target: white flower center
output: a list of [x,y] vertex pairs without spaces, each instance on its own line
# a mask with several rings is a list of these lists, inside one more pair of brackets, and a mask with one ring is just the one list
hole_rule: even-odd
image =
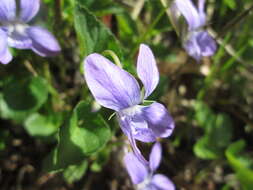
[[141,190],[146,189],[144,190],[149,190],[149,188],[148,188],[150,185],[152,178],[152,174],[149,174],[149,176],[145,178],[145,180],[139,184],[137,184],[137,190]]
[[124,114],[122,115],[126,115],[130,117],[135,115],[139,113],[141,113],[141,109],[139,105],[136,105],[122,110],[120,111]]
[[7,27],[8,35],[12,36],[10,35],[17,34],[22,36],[26,36],[26,30],[28,27],[28,25],[24,23],[19,22],[15,22],[7,24]]

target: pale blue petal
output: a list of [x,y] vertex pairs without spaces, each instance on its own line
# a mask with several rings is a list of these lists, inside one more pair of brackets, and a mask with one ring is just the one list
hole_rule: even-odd
[[94,53],[85,58],[85,63],[84,67],[85,73],[85,77],[88,87],[98,103],[105,107],[118,111],[132,106],[140,103],[140,89],[137,81],[132,75],[120,68],[104,57],[98,54]]
[[162,148],[160,143],[158,142],[156,142],[153,146],[150,154],[149,161],[149,166],[152,172],[156,171],[160,164],[161,160],[162,152]]
[[0,22],[4,22],[3,23],[15,20],[16,16],[16,4],[15,0],[0,0]]
[[33,26],[35,27],[30,27],[27,29],[27,33],[29,37],[32,41],[32,48],[31,48],[33,51],[41,56],[54,56],[60,53],[61,49],[59,44],[58,42],[52,34],[47,30],[38,26]]
[[148,170],[145,165],[142,164],[135,155],[134,153],[130,152],[131,153],[127,153],[124,158],[124,163],[133,183],[134,184],[138,184],[144,181],[145,179],[148,175]]
[[0,62],[3,64],[7,64],[12,60],[12,56],[10,52],[9,51],[7,41],[7,35],[4,31],[0,29],[0,43],[1,41],[0,46]]
[[145,120],[148,124],[148,126],[153,132],[156,137],[166,138],[166,137],[170,136],[174,129],[174,122],[168,111],[162,104],[155,102],[148,106],[144,106],[142,109],[142,115]]
[[140,46],[139,53],[137,61],[137,72],[138,76],[141,80],[144,86],[145,90],[145,92],[144,99],[150,95],[154,90],[158,84],[159,80],[159,74],[155,59],[151,49],[146,45],[145,44],[141,44]]
[[176,0],[175,2],[176,6],[179,10],[186,20],[189,26],[189,30],[193,30],[198,28],[204,25],[203,20],[201,19],[198,11],[194,5],[191,0]]
[[216,51],[217,47],[216,43],[212,37],[206,32],[196,32],[198,33],[193,33],[189,38],[189,39],[184,45],[184,47],[188,54],[198,61],[200,61],[203,56],[213,56]]
[[152,186],[156,188],[153,189],[160,190],[175,190],[175,186],[172,181],[165,176],[161,174],[157,174],[153,176],[151,183]]
[[20,19],[25,22],[29,22],[38,12],[40,7],[40,0],[20,0]]

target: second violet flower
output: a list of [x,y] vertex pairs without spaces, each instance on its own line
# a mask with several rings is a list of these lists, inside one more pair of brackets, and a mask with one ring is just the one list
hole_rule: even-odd
[[[194,5],[192,1],[193,0],[175,0],[170,9],[173,21],[174,22],[179,22],[177,17],[179,13],[182,14],[186,21],[188,25],[187,31],[181,31],[181,35],[183,40],[183,44],[184,48],[190,56],[192,56],[195,60],[200,61],[202,57],[208,56],[212,56],[216,51],[217,47],[216,43],[214,40],[203,28],[206,24],[206,15],[204,11],[205,0],[198,0],[198,5],[196,8]],[[185,29],[180,29],[183,30]]]
[[129,140],[135,153],[143,163],[147,162],[142,156],[138,148],[137,148],[135,140],[138,140],[144,142],[155,142],[158,137],[164,138],[170,136],[174,128],[174,122],[167,110],[162,104],[155,102],[147,106],[141,105],[146,98],[152,93],[157,86],[159,81],[159,73],[154,56],[150,48],[146,45],[142,44],[140,46],[137,64],[137,74],[143,84],[145,91],[143,94],[137,81],[132,75],[116,65],[101,55],[96,53],[90,54],[85,60],[84,71],[85,69],[85,77],[88,87],[98,103],[105,107],[116,111],[117,118],[121,128]]
[[31,49],[36,53],[41,56],[53,56],[59,53],[61,49],[57,41],[51,33],[47,30],[41,27],[37,26],[29,26],[27,23],[32,20],[39,10],[40,4],[40,0],[18,0],[19,5],[17,5],[15,0],[0,0],[0,22],[3,26],[0,26],[0,62],[4,64],[8,63],[12,60],[12,56],[9,50],[9,47],[20,49]]

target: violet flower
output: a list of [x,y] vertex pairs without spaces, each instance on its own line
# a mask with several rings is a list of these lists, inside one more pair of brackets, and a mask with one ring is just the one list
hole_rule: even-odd
[[164,138],[170,136],[174,128],[174,123],[172,118],[169,114],[167,110],[162,104],[155,102],[147,106],[141,105],[146,98],[152,93],[158,84],[159,80],[159,73],[154,56],[150,48],[146,45],[142,44],[140,47],[137,63],[137,73],[144,86],[145,93],[141,93],[140,87],[136,79],[129,73],[117,66],[101,55],[96,53],[89,55],[85,60],[84,71],[85,69],[85,77],[88,87],[98,103],[103,106],[110,109],[115,110],[121,128],[128,138],[136,154],[139,155],[139,159],[145,163],[146,161],[142,156],[136,145],[135,139],[144,142],[152,142],[156,141],[156,138],[160,137]]
[[212,56],[215,52],[217,48],[216,42],[214,40],[203,28],[206,24],[206,15],[204,11],[204,8],[205,0],[198,0],[198,8],[195,7],[191,0],[175,0],[174,4],[172,4],[171,8],[172,14],[177,12],[178,11],[183,15],[187,22],[188,26],[188,30],[186,34],[182,34],[183,40],[183,45],[188,54],[198,61],[200,61],[203,56]]
[[136,187],[137,190],[175,190],[175,187],[171,180],[169,179],[165,176],[161,174],[154,174],[160,164],[162,152],[162,149],[160,143],[156,142],[153,146],[149,157],[149,161],[148,165],[146,165],[139,161],[139,160],[133,152],[127,153],[124,158],[124,163],[129,174],[132,182]]
[[[19,6],[17,6],[15,0],[0,0],[0,22],[2,25],[0,28],[0,62],[4,64],[8,63],[12,60],[12,56],[8,48],[9,47],[20,49],[30,49],[41,56],[53,56],[60,52],[60,47],[57,41],[51,33],[45,29],[38,26],[29,26],[27,23],[38,13],[40,5],[40,0],[19,0]],[[18,11],[18,7],[20,8]]]

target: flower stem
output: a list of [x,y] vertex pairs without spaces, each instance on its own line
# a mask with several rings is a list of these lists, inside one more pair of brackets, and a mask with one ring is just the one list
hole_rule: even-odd
[[121,68],[123,68],[123,67],[117,55],[111,50],[107,50],[103,51],[104,56],[105,55],[107,55],[111,56],[115,64]]

